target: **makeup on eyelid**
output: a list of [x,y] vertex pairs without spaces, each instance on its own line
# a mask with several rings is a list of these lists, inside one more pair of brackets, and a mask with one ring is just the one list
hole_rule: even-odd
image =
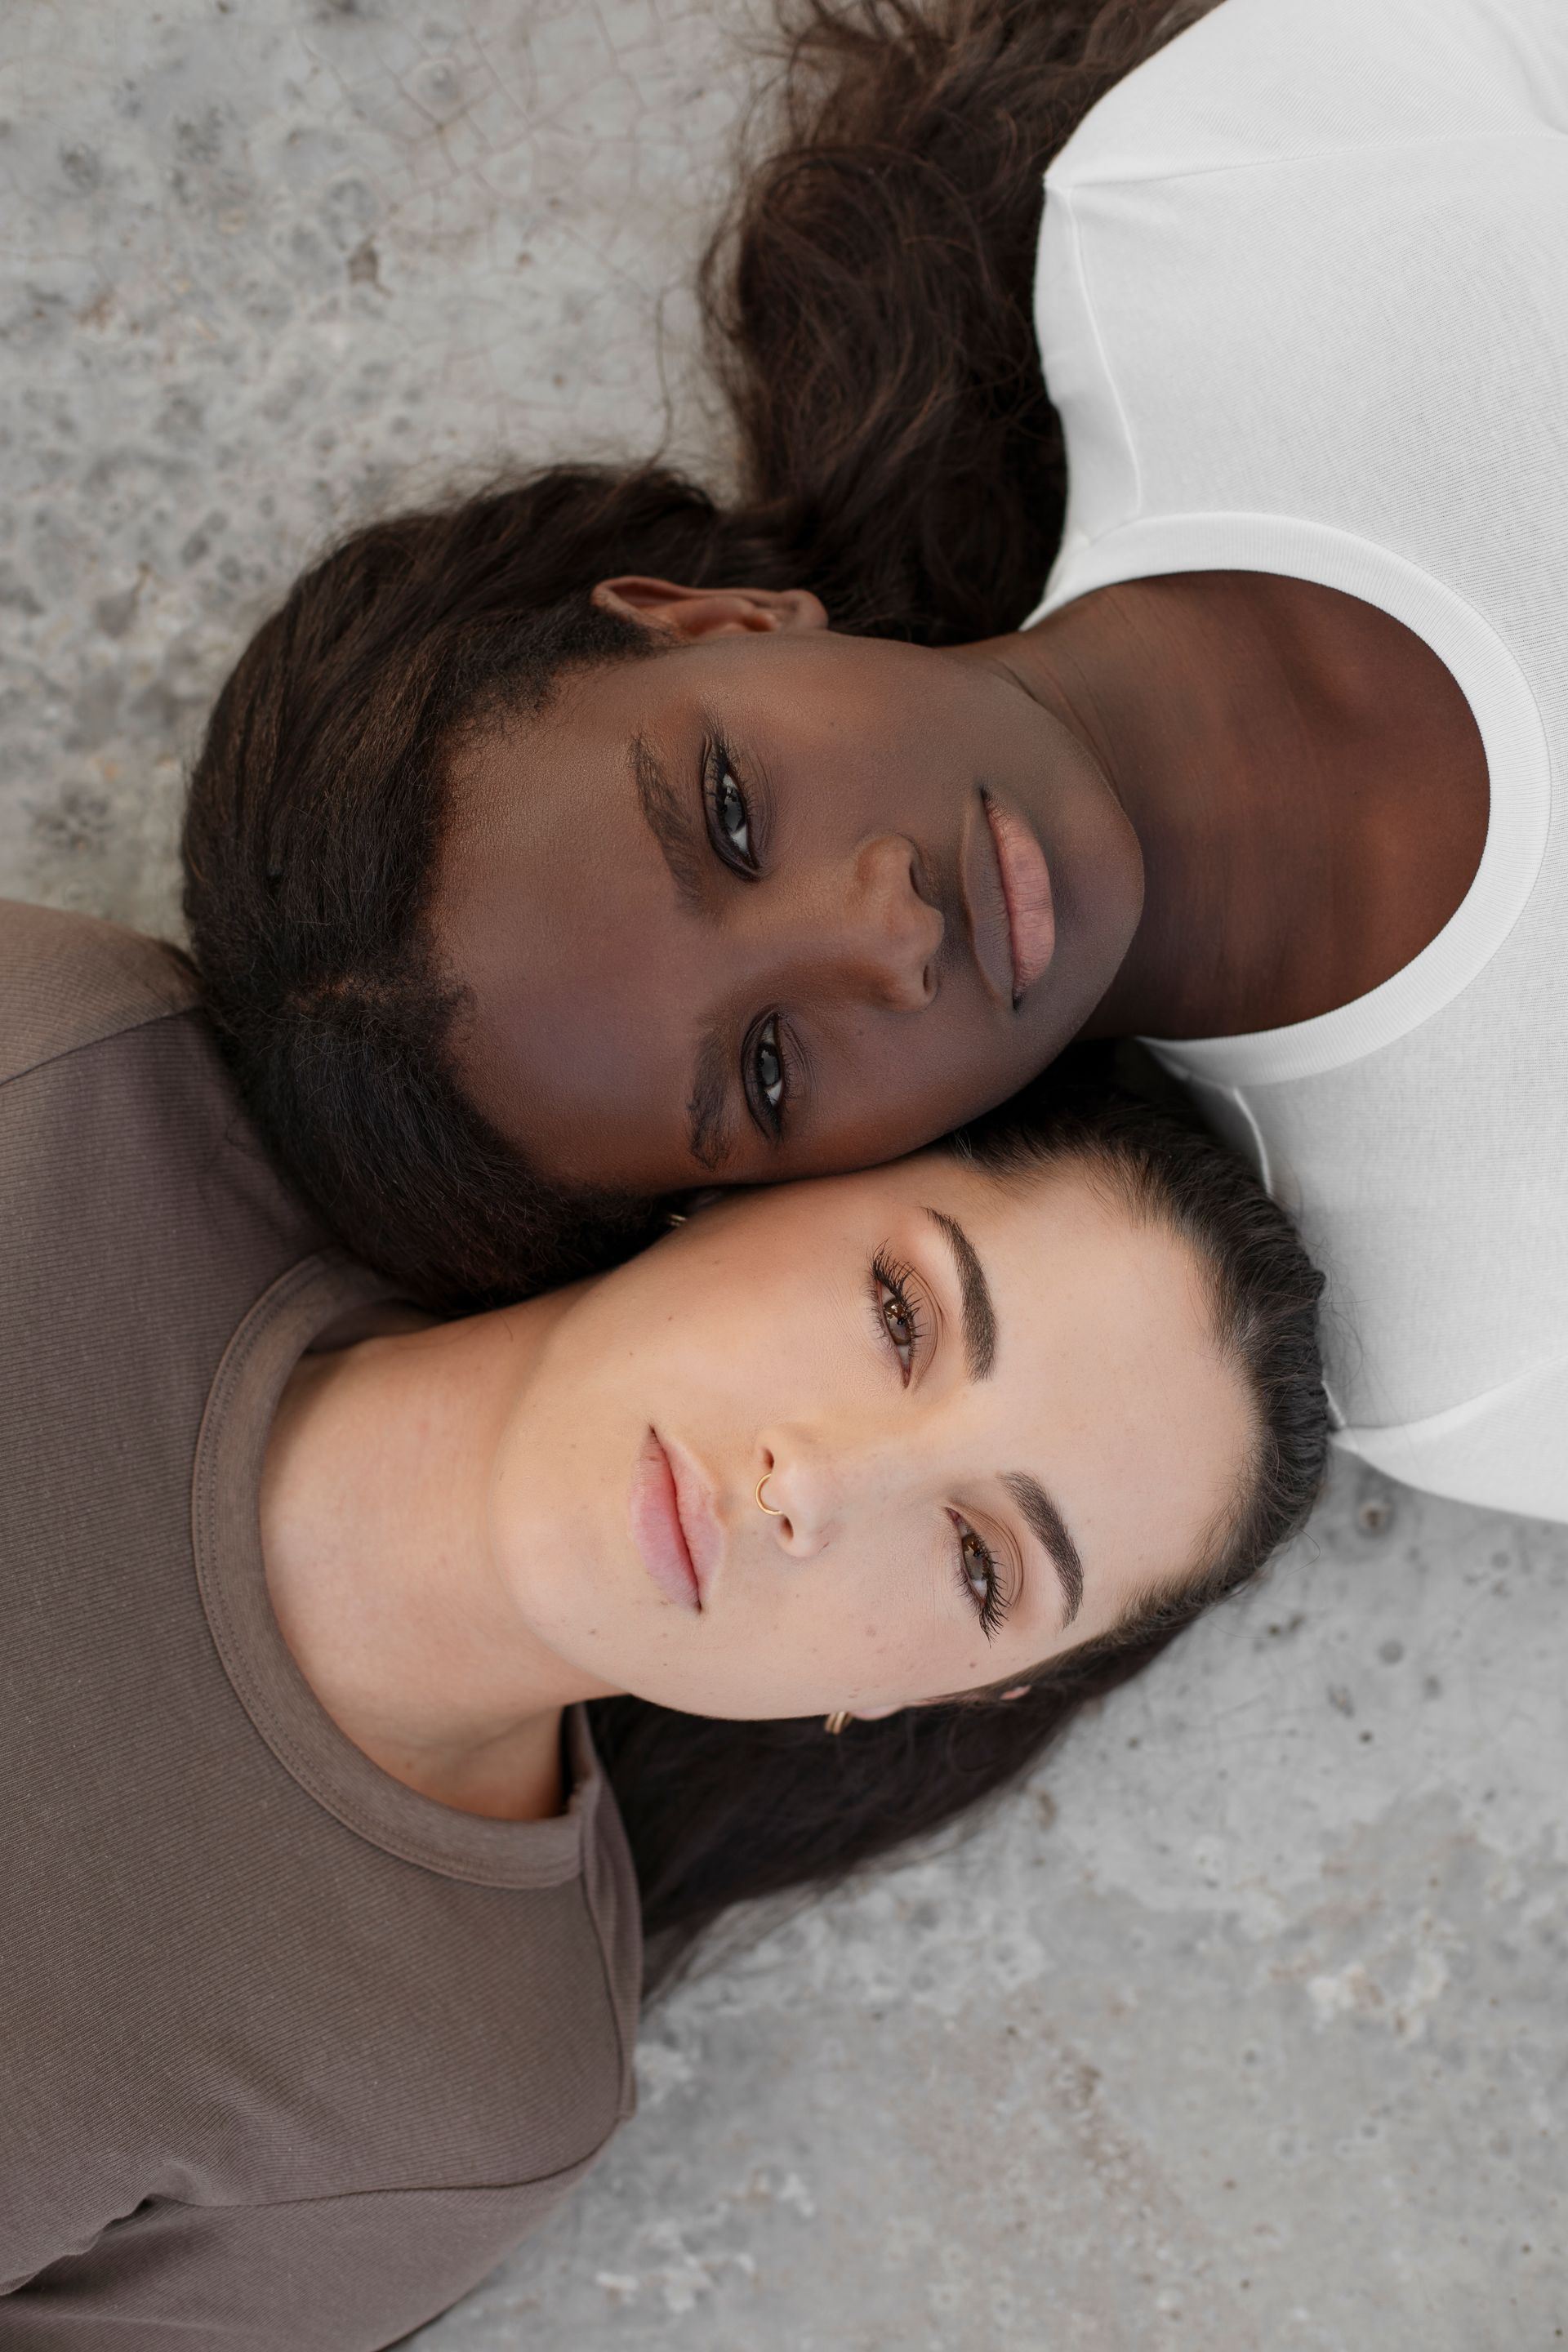
[[1203,1298],[1183,1246],[1135,1225],[1079,1172],[1048,1171],[1017,1183],[931,1153],[893,1167],[812,1185],[721,1194],[652,1248],[564,1301],[499,1490],[498,1520],[536,1631],[605,1687],[692,1713],[779,1717],[892,1708],[1031,1673],[1052,1650],[1108,1628],[1127,1593],[1182,1558],[1233,1478],[1236,1454],[1225,1425],[1229,1370],[1207,1367],[1201,1344]]
[[879,1164],[936,1138],[1027,1083],[1089,1018],[1134,933],[1142,900],[1137,839],[1095,758],[1065,723],[988,661],[812,626],[668,644],[657,659],[607,665],[531,719],[521,715],[471,747],[454,788],[466,820],[449,835],[432,923],[442,958],[466,992],[458,1074],[470,1099],[535,1171],[552,1182],[655,1196],[713,1180],[752,1183]]

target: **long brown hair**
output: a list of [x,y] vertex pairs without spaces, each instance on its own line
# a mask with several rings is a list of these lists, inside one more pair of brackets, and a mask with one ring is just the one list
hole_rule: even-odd
[[730,505],[658,466],[549,467],[502,490],[359,530],[305,574],[247,648],[218,698],[192,779],[184,841],[188,930],[210,1011],[249,1107],[273,1150],[352,1248],[440,1307],[494,1302],[601,1264],[651,1231],[651,1202],[562,1191],[543,1181],[463,1097],[447,1045],[458,999],[435,966],[426,926],[454,741],[487,713],[543,705],[564,669],[647,654],[649,638],[588,603],[596,579],[636,571],[690,583],[812,587],[839,630],[943,643],[1007,629],[1038,596],[1060,530],[1064,469],[1031,324],[1031,279],[1046,163],[1098,96],[1182,21],[1163,0],[784,0],[782,77],[769,96],[777,135],[742,183],[702,273],[713,354],[739,428],[740,498]]
[[1056,1742],[1082,1708],[1138,1672],[1205,1611],[1245,1584],[1305,1519],[1320,1485],[1329,1438],[1317,1344],[1321,1279],[1287,1220],[1227,1152],[1181,1114],[1089,1081],[1037,1086],[952,1139],[950,1147],[1006,1185],[1028,1185],[1045,1165],[1078,1160],[1140,1222],[1163,1226],[1186,1242],[1206,1282],[1213,1336],[1253,1405],[1255,1440],[1229,1511],[1184,1581],[1136,1598],[1121,1624],[1026,1675],[1022,1697],[990,1690],[826,1735],[820,1719],[736,1723],[673,1713],[630,1696],[593,1703],[594,1732],[628,1830],[641,1889],[652,1986],[664,1979],[721,1914],[737,1902],[832,1884],[918,1837],[928,1837],[1009,1787]]
[[1205,8],[1205,0],[784,0],[783,76],[763,103],[776,109],[777,143],[750,172],[706,258],[701,280],[713,360],[739,426],[742,501],[752,528],[784,551],[791,577],[821,595],[837,627],[936,644],[973,640],[1014,627],[1038,600],[1059,539],[1067,488],[1060,431],[1046,391],[1034,327],[1032,290],[1047,165],[1099,97]]

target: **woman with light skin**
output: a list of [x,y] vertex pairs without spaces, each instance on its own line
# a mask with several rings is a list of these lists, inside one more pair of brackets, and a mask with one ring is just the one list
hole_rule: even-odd
[[908,1150],[1026,1083],[1077,1039],[1142,1037],[1293,1213],[1331,1282],[1328,1381],[1341,1444],[1383,1470],[1476,1503],[1568,1517],[1568,1254],[1560,1211],[1565,1126],[1563,551],[1568,497],[1568,15],[1552,1],[1170,0],[785,0],[788,69],[772,144],[753,137],[704,284],[741,462],[733,504],[658,469],[556,467],[488,497],[358,530],[299,583],[225,688],[194,777],[185,851],[193,951],[243,1091],[276,1149],[353,1245],[435,1297],[498,1297],[581,1266],[639,1234],[685,1189],[823,1173]]
[[729,1199],[621,1269],[516,1307],[303,1360],[280,1406],[260,1501],[269,1590],[289,1643],[330,1714],[384,1769],[444,1802],[506,1818],[556,1809],[560,1708],[626,1691],[681,1713],[755,1719],[841,1711],[864,1723],[1030,1674],[1067,1650],[1113,1634],[1221,1546],[1258,1440],[1257,1408],[1214,1336],[1212,1298],[1190,1247],[1158,1223],[1141,1223],[1080,1164],[1049,1168],[1022,1190],[943,1154],[788,1191]]
[[1309,1511],[1327,1447],[1315,1329],[1320,1281],[1285,1218],[1212,1140],[1140,1103],[1110,1097],[1045,1108],[886,1169],[721,1199],[618,1269],[489,1313],[442,1323],[340,1254],[258,1147],[178,957],[85,918],[0,905],[0,1277],[8,1314],[0,1363],[0,2337],[9,2346],[354,2352],[398,2338],[465,2291],[555,2204],[627,2116],[645,1929],[659,1979],[733,1903],[824,1885],[963,1813],[1025,1771],[1086,1697],[1109,1690],[1258,1567]]

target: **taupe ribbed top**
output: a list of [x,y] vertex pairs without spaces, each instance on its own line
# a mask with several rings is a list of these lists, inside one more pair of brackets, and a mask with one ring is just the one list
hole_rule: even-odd
[[240,1111],[187,980],[165,950],[107,924],[0,902],[0,2347],[116,2347],[116,2352],[370,2352],[416,2327],[470,2286],[559,2200],[630,2112],[640,1947],[635,1884],[621,1824],[579,1708],[566,1717],[568,1810],[548,1822],[510,1824],[454,1812],[392,1781],[336,1730],[295,1668],[268,1606],[258,1534],[257,1484],[274,1404],[301,1351],[386,1286],[336,1255],[265,1159]]

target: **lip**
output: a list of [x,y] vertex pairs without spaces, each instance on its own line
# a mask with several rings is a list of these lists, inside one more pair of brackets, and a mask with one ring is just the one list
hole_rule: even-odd
[[675,1440],[664,1440],[651,1426],[647,1433],[633,1473],[629,1496],[629,1517],[633,1540],[652,1582],[667,1600],[685,1610],[699,1613],[704,1606],[722,1547],[722,1537],[700,1465]]
[[1030,826],[986,786],[977,795],[984,822],[971,824],[963,856],[963,880],[976,960],[990,992],[1014,1009],[1053,961],[1056,935],[1054,902],[1048,865]]

